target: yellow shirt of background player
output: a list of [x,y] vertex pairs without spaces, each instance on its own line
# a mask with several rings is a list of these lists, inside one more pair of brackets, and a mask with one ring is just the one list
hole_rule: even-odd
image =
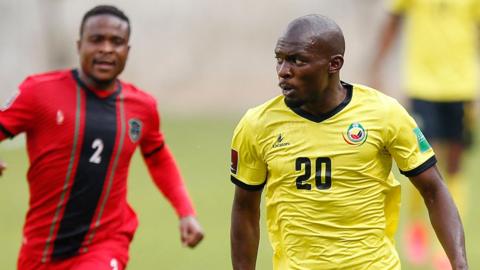
[[478,59],[478,29],[480,18],[480,0],[392,0],[390,9],[393,14],[405,15],[406,30],[405,34],[406,52],[405,74],[406,78],[406,91],[410,97],[434,101],[462,101],[474,99],[477,86],[477,77],[479,70],[477,65]]
[[268,230],[274,253],[274,269],[323,269],[376,269],[381,270],[400,269],[399,257],[394,247],[393,237],[398,221],[400,198],[400,186],[391,173],[392,156],[403,174],[410,175],[435,162],[434,153],[413,120],[397,101],[365,86],[344,84],[349,89],[346,99],[330,114],[317,118],[294,111],[286,106],[283,96],[279,96],[247,112],[236,128],[232,142],[232,181],[245,188],[257,189],[265,185]]

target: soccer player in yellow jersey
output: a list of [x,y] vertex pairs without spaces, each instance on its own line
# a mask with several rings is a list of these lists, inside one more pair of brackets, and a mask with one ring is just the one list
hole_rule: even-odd
[[[381,33],[378,50],[373,60],[372,83],[379,88],[382,64],[395,39],[403,28],[405,32],[405,82],[404,86],[411,103],[413,115],[426,137],[432,144],[438,155],[440,169],[444,172],[447,184],[463,218],[465,217],[468,200],[466,182],[462,175],[462,158],[465,147],[471,141],[473,118],[472,102],[476,97],[478,69],[478,30],[480,19],[480,0],[390,0],[390,13]],[[421,200],[417,193],[413,193],[409,212],[411,221],[407,229],[407,254],[412,263],[419,264],[429,260],[427,246],[428,235],[423,224],[425,218],[421,206]],[[441,264],[441,254],[434,254],[435,264]]]
[[338,269],[399,270],[401,265],[392,239],[396,229],[400,202],[400,186],[391,173],[392,157],[403,174],[407,175],[423,196],[429,211],[432,223],[454,269],[468,269],[465,251],[463,228],[455,205],[437,169],[433,151],[414,121],[397,101],[371,88],[340,81],[345,44],[341,29],[329,18],[318,15],[309,15],[293,20],[278,40],[275,50],[279,83],[283,94],[247,112],[235,130],[232,142],[231,180],[236,186],[232,210],[231,241],[233,269],[246,270],[255,269],[259,237],[259,223],[261,194],[264,188],[269,236],[274,251],[273,266],[274,270],[323,270]]

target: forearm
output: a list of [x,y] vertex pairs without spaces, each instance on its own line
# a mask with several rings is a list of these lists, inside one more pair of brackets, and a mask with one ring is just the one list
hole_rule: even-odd
[[428,209],[430,219],[437,236],[445,251],[451,263],[454,270],[461,269],[468,269],[465,247],[465,241],[463,227],[456,207],[445,185],[442,183],[441,187],[429,191],[424,197],[426,205]]
[[153,155],[144,158],[152,177],[156,185],[168,200],[174,208],[179,217],[194,216],[195,212],[193,206],[178,168],[172,154],[165,145],[162,149]]
[[232,211],[231,242],[232,264],[234,270],[254,270],[255,268],[258,249],[260,232],[259,231],[259,213],[252,213],[235,205]]
[[374,56],[373,61],[373,69],[378,69],[382,61],[385,57],[392,46],[393,43],[397,36],[401,25],[402,17],[401,15],[390,14],[384,27],[381,31],[379,39],[379,46],[377,51]]
[[236,187],[232,210],[231,223],[231,254],[233,269],[236,270],[254,270],[255,268],[259,242],[259,226],[260,212],[261,190],[256,191],[246,190],[240,187]]

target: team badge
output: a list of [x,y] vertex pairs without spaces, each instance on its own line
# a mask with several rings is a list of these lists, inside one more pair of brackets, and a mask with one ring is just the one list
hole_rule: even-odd
[[140,120],[136,119],[130,119],[128,123],[129,125],[129,136],[132,142],[135,143],[140,139],[141,135],[142,126],[142,122]]
[[368,136],[368,132],[360,123],[356,122],[350,125],[345,133],[342,134],[343,138],[345,142],[351,145],[361,146],[366,140]]

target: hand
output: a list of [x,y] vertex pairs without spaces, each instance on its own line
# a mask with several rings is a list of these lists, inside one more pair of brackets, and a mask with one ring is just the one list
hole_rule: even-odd
[[180,227],[181,241],[184,246],[187,246],[191,248],[194,248],[203,238],[204,237],[203,230],[200,225],[196,218],[192,216],[188,216],[180,219]]
[[6,163],[0,160],[0,176],[2,175],[4,170],[7,168]]

